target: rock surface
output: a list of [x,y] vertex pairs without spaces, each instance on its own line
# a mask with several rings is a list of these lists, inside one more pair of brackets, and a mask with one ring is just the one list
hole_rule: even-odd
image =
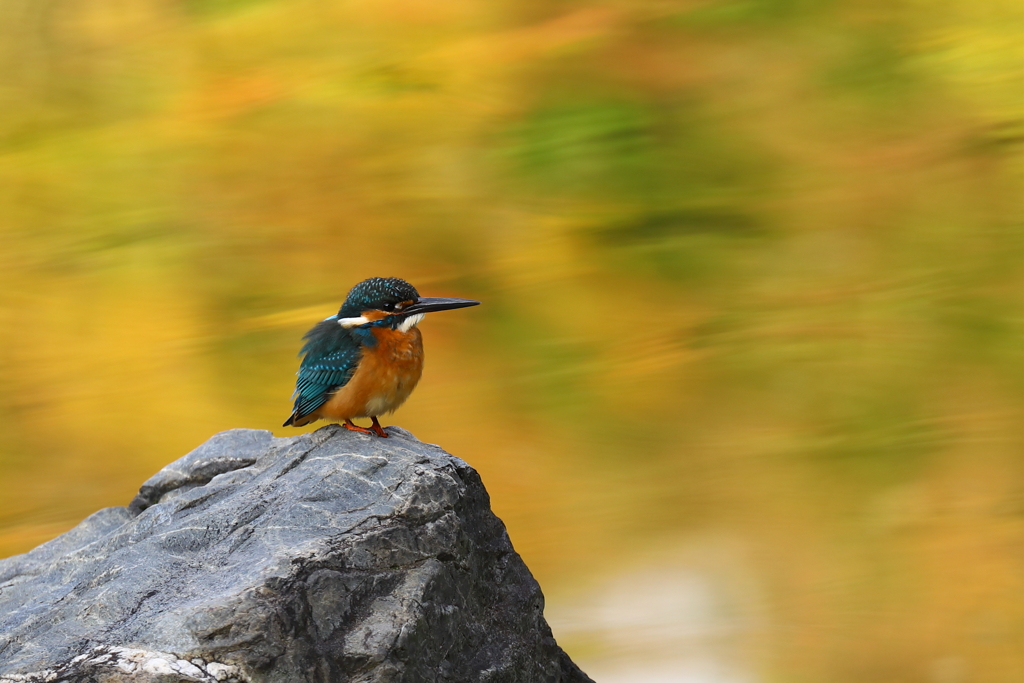
[[556,644],[544,620],[542,591],[512,547],[501,521],[490,512],[488,496],[476,472],[464,462],[393,427],[386,441],[332,426],[291,438],[274,438],[268,431],[234,430],[222,433],[151,477],[129,507],[101,509],[67,533],[27,553],[0,561],[0,681],[63,681],[416,682],[420,681],[589,682]]

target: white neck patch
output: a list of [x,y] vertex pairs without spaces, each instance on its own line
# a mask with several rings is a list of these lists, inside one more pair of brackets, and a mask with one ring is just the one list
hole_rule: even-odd
[[419,314],[411,315],[402,320],[397,329],[401,332],[404,333],[408,332],[411,328],[415,327],[424,318],[425,314],[421,313]]
[[363,316],[358,317],[340,318],[337,321],[340,326],[344,328],[350,328],[365,324],[372,321]]

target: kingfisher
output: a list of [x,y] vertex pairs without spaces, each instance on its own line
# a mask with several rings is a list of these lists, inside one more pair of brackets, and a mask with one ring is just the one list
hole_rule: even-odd
[[[359,283],[350,290],[338,313],[321,321],[306,333],[294,396],[294,409],[283,426],[303,426],[319,419],[342,421],[347,429],[386,438],[387,434],[379,423],[378,417],[396,410],[409,396],[421,377],[424,357],[421,332],[418,327],[426,313],[479,305],[479,301],[457,298],[421,297],[411,284],[398,278],[370,278]],[[355,425],[351,419],[368,417],[373,421],[370,429]]]

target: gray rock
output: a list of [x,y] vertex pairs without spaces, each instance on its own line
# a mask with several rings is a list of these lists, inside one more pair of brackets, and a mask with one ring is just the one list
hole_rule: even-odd
[[576,682],[590,681],[556,644],[544,620],[542,591],[512,547],[502,522],[490,512],[488,496],[476,472],[464,462],[393,427],[386,441],[331,425],[311,434],[279,439],[264,431],[234,430],[219,434],[147,481],[129,507],[101,509],[67,533],[27,553],[0,561],[0,681],[84,681],[411,682],[425,681]]

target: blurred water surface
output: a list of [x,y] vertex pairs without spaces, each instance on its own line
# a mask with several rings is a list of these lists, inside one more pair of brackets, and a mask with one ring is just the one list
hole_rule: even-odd
[[124,504],[148,475],[220,430],[247,426],[284,434],[302,332],[337,309],[349,286],[370,275],[406,277],[425,294],[476,297],[483,307],[435,315],[423,323],[428,359],[423,383],[391,419],[478,467],[515,544],[544,587],[556,638],[600,682],[1020,681],[1024,676],[1024,371],[1020,345],[1024,324],[1024,4],[998,0],[578,0],[0,0],[0,556],[22,552],[64,531],[99,507]]

